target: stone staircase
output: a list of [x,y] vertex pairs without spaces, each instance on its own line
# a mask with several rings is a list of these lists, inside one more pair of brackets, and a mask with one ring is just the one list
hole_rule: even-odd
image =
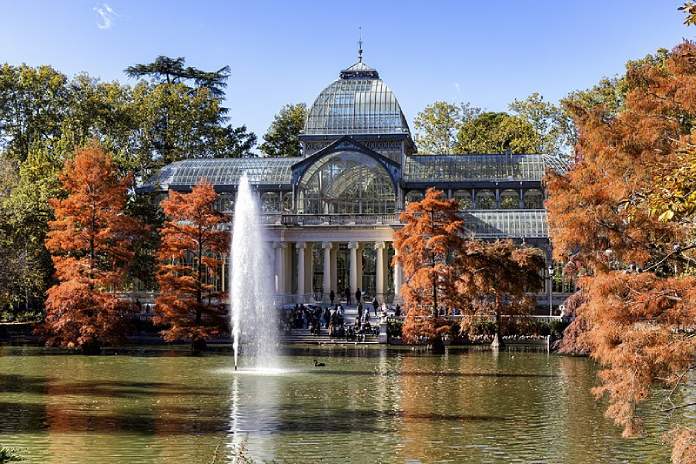
[[[378,335],[356,335],[355,340],[347,340],[346,337],[329,337],[328,329],[322,327],[319,335],[310,333],[309,329],[292,329],[290,334],[281,335],[281,342],[285,344],[379,344]],[[344,311],[344,325],[353,325],[357,315],[357,305],[349,305],[342,304]],[[370,303],[365,307],[370,310],[370,324],[374,327],[379,325],[380,318],[374,316],[374,311]]]

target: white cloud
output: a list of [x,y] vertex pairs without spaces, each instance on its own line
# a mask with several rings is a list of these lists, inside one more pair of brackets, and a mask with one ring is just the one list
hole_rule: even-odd
[[457,93],[461,93],[461,89],[460,84],[459,82],[454,82],[453,84],[455,89]]
[[95,6],[93,9],[99,17],[97,24],[97,28],[104,30],[111,28],[114,17],[119,16],[108,3],[104,3],[99,6]]

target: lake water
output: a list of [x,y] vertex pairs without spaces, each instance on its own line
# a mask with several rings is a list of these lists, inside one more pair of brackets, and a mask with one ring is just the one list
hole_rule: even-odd
[[[38,348],[0,348],[0,445],[15,448],[27,463],[230,463],[240,446],[257,462],[321,463],[642,463],[669,462],[669,448],[661,444],[661,432],[668,425],[661,416],[648,419],[648,437],[638,440],[621,439],[619,430],[603,416],[603,404],[597,403],[588,391],[595,382],[595,368],[590,360],[531,352],[450,351],[446,357],[376,348],[295,348],[282,358],[293,372],[280,375],[233,374],[229,352],[193,357],[160,348],[103,356],[50,355]],[[326,367],[312,368],[314,358],[326,363]],[[656,400],[646,408],[656,410]]]

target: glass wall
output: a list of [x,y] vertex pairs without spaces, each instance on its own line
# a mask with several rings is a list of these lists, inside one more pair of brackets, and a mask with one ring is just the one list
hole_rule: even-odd
[[367,155],[357,152],[344,151],[327,155],[311,165],[299,183],[298,211],[305,214],[356,214],[391,213],[395,211],[396,198],[393,184],[389,175],[379,162]]
[[500,209],[520,209],[520,196],[517,190],[510,189],[506,189],[501,192],[500,197]]
[[496,196],[494,191],[490,190],[480,190],[476,192],[476,209],[496,209]]
[[530,189],[525,191],[524,198],[525,208],[532,209],[543,209],[543,194],[540,190],[536,189]]
[[458,203],[460,209],[470,209],[472,206],[472,196],[470,190],[455,190],[453,193],[453,197]]
[[422,192],[414,190],[411,190],[406,194],[405,199],[405,203],[407,204],[412,202],[416,202],[422,200],[424,196]]

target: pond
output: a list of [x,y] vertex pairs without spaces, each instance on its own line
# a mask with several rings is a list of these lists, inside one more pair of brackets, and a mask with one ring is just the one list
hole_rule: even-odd
[[[292,371],[278,375],[234,374],[228,352],[191,358],[182,352],[145,348],[124,354],[91,357],[53,354],[37,348],[0,347],[0,446],[14,447],[27,463],[228,463],[241,446],[257,462],[308,463],[433,463],[619,463],[668,462],[670,450],[661,443],[660,431],[667,425],[656,418],[648,420],[648,437],[640,440],[621,439],[619,430],[603,416],[603,405],[595,401],[589,391],[595,380],[595,368],[590,360],[531,352],[450,351],[445,357],[383,348],[332,348],[296,347],[281,358]],[[314,358],[326,363],[325,367],[312,367]],[[647,409],[658,408],[655,401]]]

